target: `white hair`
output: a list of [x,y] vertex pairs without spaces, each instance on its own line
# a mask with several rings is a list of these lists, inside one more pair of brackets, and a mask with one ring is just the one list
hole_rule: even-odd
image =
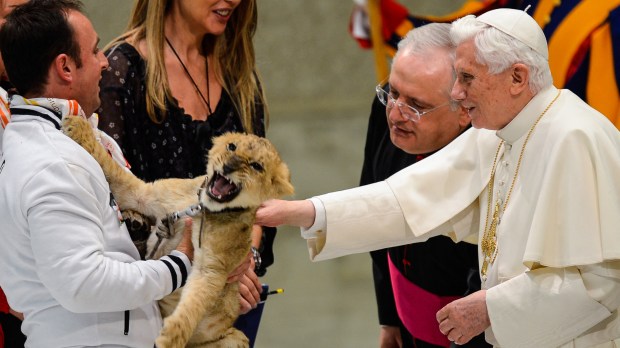
[[553,81],[547,59],[520,41],[491,26],[476,20],[474,15],[468,15],[453,22],[450,34],[454,45],[458,45],[463,42],[473,38],[476,50],[476,59],[478,63],[487,66],[490,74],[497,74],[502,72],[509,68],[516,63],[521,63],[527,66],[530,71],[529,88],[534,95],[544,88],[552,85]]
[[395,59],[400,55],[409,55],[413,54],[420,55],[432,50],[441,49],[449,50],[452,54],[450,58],[453,59],[454,57],[453,53],[455,46],[452,41],[450,34],[451,25],[447,23],[431,23],[411,30],[406,35],[398,44],[398,49],[395,55]]

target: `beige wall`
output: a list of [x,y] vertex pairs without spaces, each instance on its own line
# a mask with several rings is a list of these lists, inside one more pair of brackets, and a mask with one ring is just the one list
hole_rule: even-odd
[[105,46],[109,41],[123,31],[127,23],[133,2],[130,0],[83,0],[85,7],[85,11],[92,22],[101,40],[101,47]]

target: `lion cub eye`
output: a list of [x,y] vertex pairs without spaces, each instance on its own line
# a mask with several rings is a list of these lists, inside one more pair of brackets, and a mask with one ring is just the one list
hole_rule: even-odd
[[255,162],[251,162],[253,163],[250,163],[251,167],[256,170],[262,172],[264,170],[263,166],[259,163]]
[[237,147],[236,146],[234,143],[229,143],[227,147],[229,151],[235,151]]

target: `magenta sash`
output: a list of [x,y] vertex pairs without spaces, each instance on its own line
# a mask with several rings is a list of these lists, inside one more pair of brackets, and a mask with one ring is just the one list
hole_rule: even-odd
[[421,288],[414,284],[404,277],[394,264],[388,254],[391,281],[393,288],[396,306],[398,314],[406,329],[410,332],[412,336],[425,342],[440,346],[449,347],[450,343],[446,336],[441,333],[436,318],[436,313],[447,304],[457,299],[461,298],[461,296],[438,296]]

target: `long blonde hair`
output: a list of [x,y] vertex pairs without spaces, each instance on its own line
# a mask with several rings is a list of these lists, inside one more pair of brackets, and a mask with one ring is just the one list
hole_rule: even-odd
[[[268,113],[266,100],[261,88],[261,82],[255,66],[255,55],[253,40],[257,25],[257,6],[255,0],[243,0],[234,11],[223,34],[218,36],[206,35],[203,41],[204,52],[212,52],[214,58],[213,62],[215,71],[221,71],[222,75],[217,77],[221,85],[231,97],[233,104],[240,116],[245,130],[249,133],[254,133],[253,117],[258,111],[257,104],[263,108],[266,128],[268,124]],[[134,38],[136,43],[144,39],[147,47],[146,102],[146,108],[150,119],[156,123],[161,123],[167,116],[166,100],[173,100],[167,77],[164,61],[164,47],[165,41],[164,18],[172,0],[136,0],[126,31],[107,45],[107,49],[129,38]]]

